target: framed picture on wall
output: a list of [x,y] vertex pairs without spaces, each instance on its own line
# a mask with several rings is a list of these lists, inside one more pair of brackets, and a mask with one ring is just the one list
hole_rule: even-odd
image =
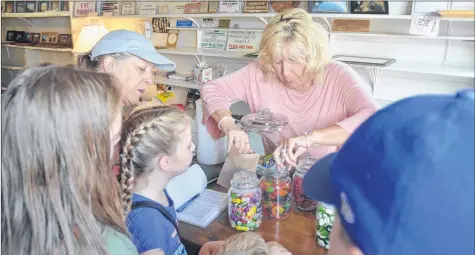
[[27,1],[26,4],[26,12],[36,12],[36,2],[34,1]]
[[19,13],[24,13],[25,11],[25,2],[23,1],[14,2],[16,3],[16,12]]
[[9,1],[5,2],[5,12],[8,13],[13,13],[15,8],[15,2],[13,1]]
[[23,42],[27,43],[31,43],[32,41],[32,36],[33,34],[29,32],[25,32],[23,40]]
[[350,12],[353,14],[388,14],[389,10],[388,1],[351,1]]
[[59,44],[64,45],[70,45],[71,39],[71,35],[69,34],[60,34],[59,37]]
[[36,44],[40,43],[41,35],[40,33],[33,33],[32,37],[32,41],[30,41],[34,44]]
[[309,1],[308,4],[308,9],[309,13],[346,13],[350,10],[348,10],[348,5],[349,5],[347,1]]
[[17,31],[15,39],[15,42],[19,42],[19,43],[23,42],[24,37],[25,33],[24,31]]
[[60,11],[60,2],[58,1],[51,1],[51,10],[54,11]]
[[6,36],[6,41],[15,41],[16,35],[17,32],[15,31],[7,31]]
[[38,4],[38,12],[45,12],[49,10],[50,10],[50,4],[49,6],[50,2],[48,1],[39,1]]
[[59,33],[55,32],[43,32],[45,33],[41,33],[41,36],[40,43],[52,44],[56,44],[58,41]]

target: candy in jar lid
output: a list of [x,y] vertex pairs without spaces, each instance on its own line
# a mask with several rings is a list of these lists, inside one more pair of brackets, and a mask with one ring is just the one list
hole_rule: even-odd
[[245,116],[240,120],[243,130],[248,131],[262,132],[280,132],[284,126],[288,123],[288,118],[280,114],[271,112],[269,108],[265,108],[260,110],[256,113],[252,113]]

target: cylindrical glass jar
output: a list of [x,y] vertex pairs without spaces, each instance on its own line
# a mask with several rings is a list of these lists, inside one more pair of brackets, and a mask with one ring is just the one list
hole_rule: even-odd
[[335,216],[335,210],[333,206],[320,202],[318,202],[316,213],[316,241],[319,246],[326,249],[330,249],[330,236]]
[[288,174],[286,168],[280,169],[275,168],[273,169],[268,169],[265,174],[261,179],[261,186],[263,194],[263,205],[264,215],[271,218],[276,219],[282,219],[288,216],[290,212],[291,206],[291,179]]
[[260,226],[262,219],[262,192],[259,186],[259,180],[254,172],[247,171],[241,171],[234,174],[231,183],[231,187],[228,192],[229,198],[228,211],[230,226],[235,229],[241,231],[251,231],[256,229]]
[[306,173],[313,165],[316,161],[316,159],[312,158],[307,154],[302,156],[298,161],[295,172],[293,176],[292,189],[292,206],[295,211],[302,212],[313,212],[317,206],[317,202],[305,196],[303,188],[303,178]]

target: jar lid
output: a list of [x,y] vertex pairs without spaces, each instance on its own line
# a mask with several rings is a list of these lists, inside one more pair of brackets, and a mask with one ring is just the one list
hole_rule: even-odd
[[256,113],[252,113],[245,116],[240,121],[243,129],[247,132],[251,131],[260,132],[280,132],[284,126],[288,123],[288,118],[280,114],[271,112],[269,108],[265,108],[260,110]]
[[259,180],[256,174],[256,173],[249,171],[245,170],[241,170],[241,171],[235,173],[232,178],[231,181],[231,186],[241,189],[253,188],[259,185]]
[[311,158],[310,154],[309,153],[305,153],[299,157],[297,164],[296,169],[298,172],[305,173],[314,165],[317,160],[315,158]]

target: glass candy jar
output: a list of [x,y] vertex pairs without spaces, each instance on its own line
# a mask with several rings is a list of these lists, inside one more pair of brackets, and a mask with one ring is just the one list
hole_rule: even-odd
[[228,211],[230,226],[239,231],[251,231],[256,229],[260,226],[262,218],[262,192],[259,186],[259,180],[254,172],[246,171],[241,171],[234,174],[231,183],[231,187],[228,192],[229,198]]
[[291,179],[288,174],[286,168],[279,169],[275,168],[266,171],[265,175],[261,179],[261,186],[263,194],[263,206],[264,216],[275,219],[282,219],[288,216],[290,212],[291,206]]
[[332,229],[333,224],[335,217],[335,210],[333,206],[320,202],[318,202],[316,213],[316,241],[319,246],[326,249],[330,249],[330,236]]
[[308,153],[301,156],[298,161],[295,172],[293,176],[292,189],[292,206],[295,211],[302,212],[307,212],[314,211],[317,206],[317,202],[305,196],[303,186],[303,178],[306,173],[313,165],[316,161],[316,159],[310,157]]

